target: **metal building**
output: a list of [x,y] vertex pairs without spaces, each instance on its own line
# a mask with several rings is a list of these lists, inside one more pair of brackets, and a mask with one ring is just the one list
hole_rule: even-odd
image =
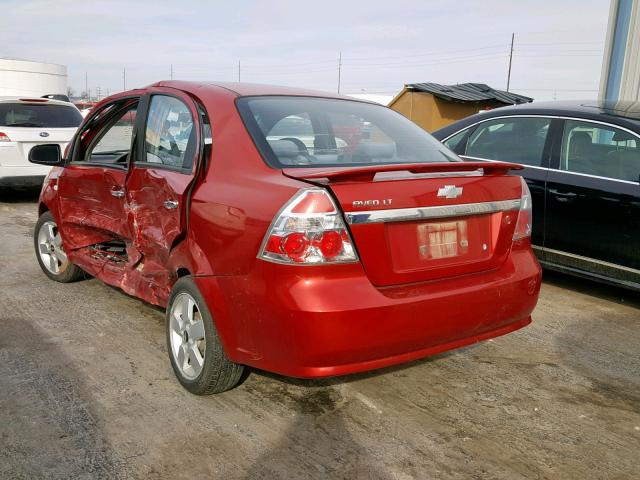
[[0,58],[0,96],[27,96],[38,97],[49,94],[67,94],[67,67],[62,65],[15,59]]
[[640,0],[611,0],[607,37],[605,45],[604,58],[600,87],[600,98],[607,101],[630,100],[635,101],[640,100]]

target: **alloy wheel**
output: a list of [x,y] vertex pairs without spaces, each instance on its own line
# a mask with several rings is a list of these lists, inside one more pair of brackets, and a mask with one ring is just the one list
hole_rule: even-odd
[[38,244],[38,252],[43,265],[51,274],[58,275],[64,272],[69,267],[69,261],[63,247],[62,241],[56,224],[51,221],[46,221],[40,227],[37,238]]
[[176,296],[172,305],[170,317],[170,341],[173,358],[182,376],[189,380],[195,380],[200,374],[204,364],[206,341],[204,323],[195,299],[189,293],[183,292]]

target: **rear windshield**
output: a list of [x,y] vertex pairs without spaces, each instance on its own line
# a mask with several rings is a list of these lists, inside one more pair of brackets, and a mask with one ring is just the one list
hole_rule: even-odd
[[254,141],[269,164],[277,168],[292,167],[370,165],[401,163],[421,163],[461,161],[457,156],[422,129],[395,111],[382,106],[355,101],[306,97],[271,96],[267,97],[246,97],[238,99],[238,108]]
[[75,107],[55,104],[2,103],[0,103],[0,126],[21,127],[58,128],[76,127],[82,122],[82,115]]

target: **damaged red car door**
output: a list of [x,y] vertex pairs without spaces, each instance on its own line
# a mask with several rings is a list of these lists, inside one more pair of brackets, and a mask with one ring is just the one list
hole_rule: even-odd
[[62,171],[58,180],[58,192],[59,206],[64,232],[64,240],[68,252],[115,239],[128,239],[129,233],[125,211],[125,188],[139,98],[126,98],[107,105],[100,110],[81,130],[72,150],[69,164]]
[[185,230],[186,194],[194,179],[200,142],[200,130],[197,107],[188,96],[172,89],[156,88],[142,101],[145,119],[136,141],[135,153],[126,186],[132,243],[142,256],[143,260],[138,268],[159,287],[166,286],[168,296],[170,282],[168,265],[170,252]]

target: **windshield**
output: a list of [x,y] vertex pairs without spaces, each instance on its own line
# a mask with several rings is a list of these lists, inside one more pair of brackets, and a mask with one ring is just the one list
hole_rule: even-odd
[[246,97],[238,99],[238,108],[251,135],[266,161],[275,168],[294,167],[372,165],[398,163],[423,163],[461,161],[456,155],[415,124],[393,110],[377,105],[355,101],[306,97],[269,96],[265,97]]
[[78,127],[82,120],[82,115],[75,107],[55,104],[6,103],[0,103],[0,126],[15,127],[63,128]]

